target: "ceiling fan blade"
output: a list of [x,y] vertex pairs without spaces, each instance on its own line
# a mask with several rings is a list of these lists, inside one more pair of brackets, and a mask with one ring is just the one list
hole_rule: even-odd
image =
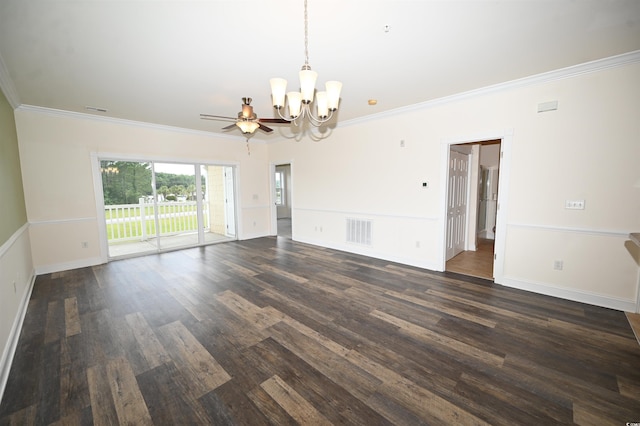
[[229,120],[236,121],[237,119],[238,118],[231,117],[214,115],[206,114],[200,114],[200,118],[204,119],[215,120]]
[[260,123],[257,124],[259,124],[259,128],[264,131],[268,133],[272,132],[274,130]]
[[257,120],[262,123],[272,123],[278,124],[292,123],[290,122],[292,121],[279,118],[261,118]]
[[232,124],[228,126],[222,128],[222,130],[228,130],[234,128],[236,128],[237,127],[235,123],[233,124]]

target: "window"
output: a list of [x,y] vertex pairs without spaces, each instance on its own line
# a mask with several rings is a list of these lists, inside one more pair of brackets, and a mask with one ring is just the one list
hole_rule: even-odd
[[284,172],[280,171],[275,171],[275,204],[278,206],[284,206],[286,202],[285,201],[285,176]]

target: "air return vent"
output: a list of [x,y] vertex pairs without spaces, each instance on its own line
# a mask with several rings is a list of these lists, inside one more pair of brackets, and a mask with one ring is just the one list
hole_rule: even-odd
[[365,245],[371,245],[372,229],[372,223],[370,220],[354,218],[346,218],[346,242],[353,243]]

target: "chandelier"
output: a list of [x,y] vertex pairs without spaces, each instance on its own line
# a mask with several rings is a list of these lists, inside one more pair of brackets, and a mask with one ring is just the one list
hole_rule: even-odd
[[[326,90],[315,93],[315,85],[317,78],[317,72],[311,70],[308,57],[308,23],[307,0],[304,0],[304,27],[305,61],[299,74],[300,84],[300,92],[286,92],[287,81],[282,78],[274,78],[270,79],[272,102],[281,119],[292,120],[297,127],[297,118],[302,120],[306,117],[310,123],[317,127],[331,119],[334,113],[338,108],[342,83],[338,81],[328,81],[325,85]],[[285,106],[285,93],[288,104],[289,117],[284,117],[281,111]],[[311,105],[314,101],[314,92],[317,114],[314,116],[311,110]]]

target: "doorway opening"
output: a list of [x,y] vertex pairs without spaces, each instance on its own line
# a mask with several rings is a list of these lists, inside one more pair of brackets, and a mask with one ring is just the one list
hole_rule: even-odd
[[104,235],[107,259],[116,259],[232,240],[236,239],[235,170],[233,166],[224,166],[147,161],[135,161],[112,158],[99,158],[99,169],[101,180]]
[[491,280],[495,278],[494,272],[498,203],[498,187],[500,172],[501,138],[481,141],[450,145],[448,174],[445,271],[453,272]]
[[275,190],[274,197],[274,202],[276,209],[276,218],[277,236],[290,239],[292,238],[292,215],[291,192],[291,164],[275,165],[274,180],[274,186]]

